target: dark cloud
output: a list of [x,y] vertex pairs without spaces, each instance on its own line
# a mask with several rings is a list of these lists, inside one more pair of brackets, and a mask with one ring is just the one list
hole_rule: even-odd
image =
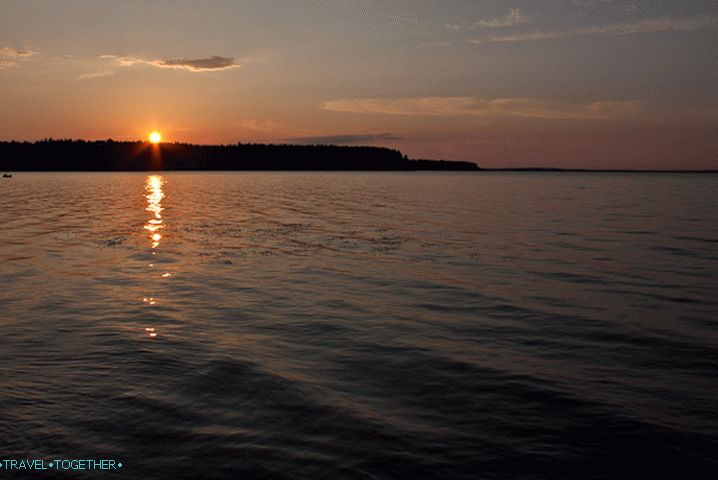
[[135,57],[126,57],[114,55],[103,55],[99,58],[113,60],[117,62],[122,66],[131,66],[141,64],[162,68],[182,69],[194,72],[203,72],[220,71],[235,68],[241,67],[234,62],[234,58],[217,56],[212,56],[208,58],[194,59],[186,59],[182,58],[162,60],[158,59],[149,60]]
[[202,71],[221,70],[238,67],[238,65],[234,63],[234,58],[217,56],[212,56],[208,58],[196,59],[173,59],[156,61],[157,65],[172,68],[182,68],[197,72]]

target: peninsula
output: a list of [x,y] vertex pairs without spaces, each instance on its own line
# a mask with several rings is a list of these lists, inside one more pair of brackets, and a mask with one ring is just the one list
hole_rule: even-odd
[[33,142],[0,142],[0,170],[7,171],[135,171],[212,170],[247,171],[251,170],[328,171],[408,171],[431,170],[477,171],[479,167],[474,163],[462,161],[412,160],[397,150],[379,147],[361,146],[262,144],[200,145],[180,143],[154,143],[138,141],[113,141],[56,140],[49,139]]

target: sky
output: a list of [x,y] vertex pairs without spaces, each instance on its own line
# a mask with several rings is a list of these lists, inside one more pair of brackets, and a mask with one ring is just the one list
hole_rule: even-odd
[[718,159],[718,0],[577,0],[295,1],[286,0],[204,1],[0,0],[0,140],[34,140],[49,138],[144,140],[152,129],[162,132],[164,140],[205,144],[251,142],[377,145],[399,149],[412,158],[469,160],[485,167],[537,167],[717,169]]

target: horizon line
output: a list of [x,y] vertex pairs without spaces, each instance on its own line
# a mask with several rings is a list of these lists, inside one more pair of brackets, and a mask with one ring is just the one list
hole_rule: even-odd
[[[397,148],[373,145],[348,145],[332,143],[317,143],[313,144],[291,143],[244,142],[207,144],[176,141],[163,141],[156,143],[146,140],[139,139],[129,140],[116,140],[112,138],[90,140],[79,138],[60,138],[47,137],[40,139],[32,140],[0,139],[0,143],[19,143],[32,144],[58,142],[111,143],[127,143],[157,145],[176,145],[200,147],[229,147],[241,145],[297,147],[368,148],[391,150],[401,153],[408,161],[457,162],[464,162],[474,164],[479,169],[472,171],[487,172],[508,172],[583,173],[680,173],[713,174],[718,173],[718,169],[666,169],[606,168],[560,167],[536,166],[519,166],[483,167],[475,161],[454,159],[448,159],[410,158]],[[67,172],[59,170],[48,170],[45,172]],[[23,170],[6,170],[8,171],[23,172]],[[24,172],[39,172],[35,170],[28,170]],[[106,170],[99,170],[96,172],[109,172]]]

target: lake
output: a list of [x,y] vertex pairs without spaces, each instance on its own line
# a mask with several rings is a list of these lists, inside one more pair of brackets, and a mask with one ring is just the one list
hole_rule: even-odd
[[[0,459],[115,459],[123,468],[93,474],[95,478],[220,478],[349,479],[706,477],[718,464],[718,175],[582,173],[167,173],[17,173],[0,186]],[[78,472],[48,470],[36,478],[81,478]],[[26,478],[19,472],[2,472],[9,478]]]

